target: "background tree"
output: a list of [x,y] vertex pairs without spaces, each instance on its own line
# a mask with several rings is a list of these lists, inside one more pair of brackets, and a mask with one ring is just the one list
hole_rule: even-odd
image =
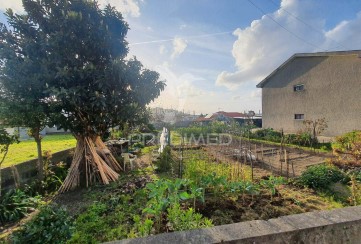
[[[136,118],[145,108],[147,104],[157,97],[164,88],[165,83],[159,80],[159,73],[144,68],[136,58],[126,60],[128,49],[125,38],[129,27],[118,11],[108,5],[104,10],[99,9],[97,1],[61,0],[23,0],[26,15],[14,15],[8,11],[10,25],[19,33],[18,37],[21,41],[23,37],[30,30],[34,37],[29,42],[42,44],[40,48],[42,56],[40,60],[44,60],[44,69],[36,72],[40,77],[38,85],[47,88],[44,93],[47,97],[41,100],[50,110],[46,112],[56,124],[65,129],[70,130],[77,139],[77,143],[72,164],[67,177],[60,191],[64,191],[77,187],[82,181],[86,185],[98,180],[106,184],[110,181],[117,179],[118,173],[121,169],[113,156],[104,152],[105,146],[100,136],[112,127]],[[27,29],[17,28],[17,23],[21,20]],[[22,57],[21,50],[16,49],[16,55]],[[35,63],[36,56],[31,56],[30,61]]]
[[44,128],[48,121],[46,113],[49,105],[46,101],[48,95],[46,92],[46,84],[52,73],[47,62],[46,55],[46,50],[44,47],[44,39],[41,33],[37,31],[33,23],[29,22],[26,16],[15,15],[11,10],[7,10],[6,15],[10,26],[9,30],[4,24],[0,23],[0,115],[4,124],[10,127],[25,127],[29,128],[29,135],[33,137],[37,145],[38,165],[38,179],[43,180],[43,162],[41,146],[41,137],[40,133]]
[[320,119],[310,120],[304,120],[303,123],[305,127],[305,131],[311,135],[311,147],[318,143],[317,135],[318,137],[324,130],[328,128],[327,122],[325,118],[318,118]]
[[1,198],[2,187],[1,189],[2,181],[1,174],[2,164],[4,161],[7,155],[10,145],[14,143],[18,143],[18,136],[16,135],[9,135],[7,131],[3,128],[0,128],[0,196]]

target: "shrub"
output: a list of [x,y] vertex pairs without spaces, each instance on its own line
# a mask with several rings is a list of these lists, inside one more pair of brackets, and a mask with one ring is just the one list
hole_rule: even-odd
[[71,237],[72,229],[72,222],[70,218],[65,210],[56,206],[52,206],[48,205],[43,207],[40,211],[38,215],[24,225],[17,231],[12,234],[11,240],[15,243],[37,243],[41,244],[46,243],[64,243]]
[[138,142],[136,143],[135,143],[131,146],[134,148],[144,148],[144,145],[142,143]]
[[18,189],[14,190],[10,190],[0,198],[0,222],[3,224],[10,222],[16,221],[20,219],[25,216],[41,203],[41,199],[40,196],[32,197],[28,196],[25,192]]
[[268,129],[262,129],[258,130],[253,133],[252,132],[251,138],[265,140],[275,142],[280,142],[282,136],[280,132],[276,131],[271,128],[266,128]]
[[335,155],[338,156],[338,160],[342,163],[347,164],[361,165],[361,131],[352,131],[336,138],[336,140],[332,145],[333,150]]
[[295,144],[302,146],[311,146],[312,140],[312,135],[310,133],[306,132],[300,132],[296,134],[296,139],[294,143]]
[[171,168],[171,150],[170,146],[166,146],[163,150],[164,151],[160,154],[160,158],[156,164],[157,166],[157,172],[166,172],[170,170]]
[[319,164],[321,165],[315,165],[310,167],[304,172],[302,174],[298,180],[298,182],[302,185],[315,189],[328,189],[330,185],[330,184],[335,183],[340,181],[344,182],[348,182],[349,181],[349,177],[343,172],[336,167],[334,166],[323,164]]
[[282,177],[280,177],[270,176],[268,180],[261,180],[260,184],[269,190],[271,198],[271,202],[273,199],[273,195],[275,195],[277,191],[277,186],[281,185],[286,183],[285,179]]
[[177,203],[167,209],[168,215],[167,217],[170,225],[170,228],[175,231],[189,230],[193,229],[209,227],[213,226],[212,222],[213,221],[209,219],[204,217],[200,213],[196,213],[193,208],[188,208],[187,210],[183,210],[180,208],[180,204]]

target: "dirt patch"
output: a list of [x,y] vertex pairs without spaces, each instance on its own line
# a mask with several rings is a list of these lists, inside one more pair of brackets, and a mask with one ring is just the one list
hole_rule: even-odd
[[[241,144],[233,143],[226,146],[206,146],[205,149],[214,161],[225,162],[243,163],[247,165],[251,165],[251,157],[254,168],[254,178],[261,178],[268,175],[273,174],[281,175],[287,177],[298,177],[310,166],[323,163],[328,158],[333,157],[329,154],[321,153],[320,154],[309,151],[305,151],[301,149],[286,148],[287,154],[287,164],[284,158],[284,150],[282,150],[278,147],[267,145],[262,145],[251,143],[250,145],[245,143]],[[280,151],[283,153],[280,155]]]
[[92,204],[94,200],[87,195],[89,193],[89,189],[86,189],[82,188],[84,189],[79,189],[60,194],[54,197],[53,202],[54,203],[65,208],[71,216],[76,216],[84,211],[88,208],[88,206]]
[[287,215],[334,208],[335,206],[326,202],[315,194],[312,190],[296,188],[290,185],[285,185],[272,199],[266,191],[252,197],[247,195],[243,198],[242,196],[234,197],[229,196],[213,197],[206,199],[204,206],[200,203],[197,208],[201,214],[213,220],[214,225],[230,224],[244,221],[275,218]]

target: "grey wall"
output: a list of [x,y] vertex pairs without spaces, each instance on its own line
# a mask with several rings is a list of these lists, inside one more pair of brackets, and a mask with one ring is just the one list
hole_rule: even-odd
[[[14,173],[18,172],[17,173],[19,177],[19,182],[21,185],[29,183],[37,178],[37,159],[33,159],[35,160],[30,160],[23,163],[17,164],[12,167],[6,167],[1,170],[2,181],[1,182],[2,186],[2,190],[6,190],[11,189],[16,187],[16,185],[14,177]],[[56,163],[62,161],[65,163],[71,162],[72,155],[74,149],[68,149],[59,152],[53,153],[51,161]]]
[[199,244],[206,243],[242,243],[246,244],[263,243],[314,243],[321,244],[344,243],[357,244],[361,243],[361,206],[356,207],[351,207],[327,211],[322,211],[286,216],[266,221],[260,220],[250,221],[195,230],[161,234],[144,238],[130,239],[119,241],[109,242],[112,243],[126,244],[135,243],[160,244],[175,243],[195,243]]
[[[272,128],[278,130],[283,129],[287,133],[295,133],[303,127],[302,120],[294,120],[294,114],[304,114],[306,119],[315,119],[325,117],[328,123],[328,129],[322,134],[325,136],[336,136],[355,129],[361,129],[361,59],[356,55],[349,55],[345,56],[339,55],[338,56],[318,57],[297,57],[287,64],[279,71],[266,83],[262,89],[263,128]],[[293,92],[293,86],[298,84],[304,84],[305,90],[301,92]]]

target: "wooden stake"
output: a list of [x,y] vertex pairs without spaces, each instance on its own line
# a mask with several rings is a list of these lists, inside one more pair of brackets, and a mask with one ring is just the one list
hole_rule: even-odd
[[287,156],[288,158],[287,154],[287,150],[285,148],[284,152],[284,156],[287,169],[287,174],[286,172],[287,178],[288,180],[289,178],[289,165],[288,160]]

